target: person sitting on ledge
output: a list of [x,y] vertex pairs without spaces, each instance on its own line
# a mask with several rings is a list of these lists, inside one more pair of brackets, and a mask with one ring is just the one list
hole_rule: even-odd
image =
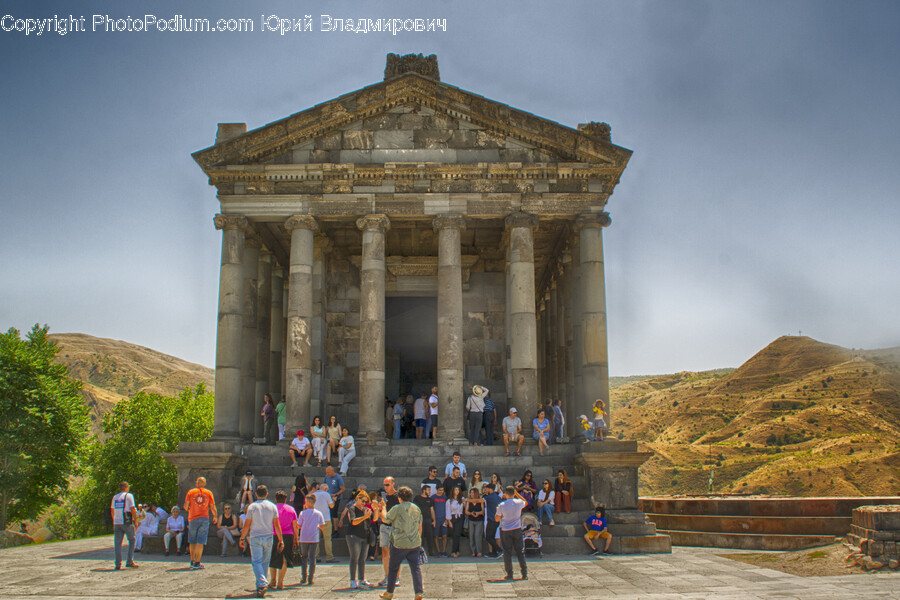
[[182,547],[183,535],[185,526],[184,519],[180,514],[180,509],[177,505],[172,507],[171,514],[167,519],[164,540],[165,555],[168,556],[169,554],[170,541],[174,538],[176,542],[175,551],[178,556],[183,555]]
[[298,430],[295,439],[290,443],[289,452],[292,462],[291,468],[298,466],[297,461],[301,456],[305,459],[303,466],[308,466],[312,453],[312,447],[309,441],[304,435],[304,430]]
[[594,546],[593,539],[598,538],[605,539],[605,547],[602,552],[606,554],[610,553],[609,549],[612,541],[612,535],[608,532],[607,525],[607,521],[605,517],[605,509],[598,505],[595,509],[595,513],[586,520],[583,525],[586,531],[584,538],[591,549],[590,555],[599,555],[601,551]]

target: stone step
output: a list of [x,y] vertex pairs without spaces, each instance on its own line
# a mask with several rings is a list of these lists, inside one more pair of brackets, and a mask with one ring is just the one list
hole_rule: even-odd
[[789,551],[828,545],[835,543],[837,537],[825,535],[790,535],[743,533],[727,533],[668,530],[660,529],[658,533],[670,537],[672,545],[681,546],[689,546],[782,551]]
[[[479,446],[432,444],[425,441],[413,440],[393,440],[389,443],[370,445],[357,439],[357,451],[359,456],[391,456],[407,458],[412,454],[417,457],[446,457],[448,461],[454,452],[459,451],[464,461],[470,456],[485,456],[504,457],[506,448],[501,444],[492,446]],[[260,457],[287,455],[290,440],[285,439],[274,445],[245,445],[246,456],[252,459]],[[554,444],[544,450],[544,456],[573,456],[581,446],[577,444]],[[526,441],[521,451],[523,456],[540,456],[537,443]],[[620,442],[595,442],[608,447]]]
[[657,524],[660,529],[683,531],[694,531],[728,533],[773,534],[843,536],[850,530],[851,517],[832,517],[816,516],[812,517],[748,516],[697,515],[647,514],[648,518]]

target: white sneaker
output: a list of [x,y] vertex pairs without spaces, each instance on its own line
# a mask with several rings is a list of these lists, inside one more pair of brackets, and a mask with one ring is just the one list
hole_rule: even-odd
[[358,589],[359,587],[356,580],[351,580],[350,583],[350,588],[353,589]]
[[360,587],[373,587],[371,583],[370,583],[365,579],[361,580],[358,583]]

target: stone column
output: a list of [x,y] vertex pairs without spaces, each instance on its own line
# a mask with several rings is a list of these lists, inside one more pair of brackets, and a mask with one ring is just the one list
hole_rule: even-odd
[[433,227],[438,233],[438,287],[437,310],[438,329],[437,334],[438,392],[439,396],[438,439],[454,441],[465,440],[463,425],[463,350],[461,232],[465,227],[464,217],[460,215],[438,215],[433,222]]
[[[581,277],[580,238],[576,230],[572,238],[572,273],[573,277],[572,320],[573,345],[572,350],[574,387],[573,400],[570,407],[571,421],[576,424],[579,415],[584,414],[590,418],[590,414],[581,412],[585,403],[583,399],[584,393],[582,370],[583,342],[583,333],[581,325],[583,308]],[[584,439],[584,434],[576,427],[574,437]]]
[[255,436],[256,421],[261,419],[257,410],[257,402],[255,397],[256,385],[258,298],[258,272],[260,241],[256,233],[248,233],[245,240],[243,268],[244,301],[241,360],[242,370],[240,431],[242,439],[249,441]]
[[275,403],[279,402],[282,396],[282,356],[285,340],[283,295],[284,285],[282,267],[273,267],[272,271],[271,286],[270,344],[269,375],[269,392],[272,396]]
[[557,314],[559,309],[557,283],[555,279],[551,279],[549,286],[547,309],[546,313],[548,338],[547,343],[548,369],[548,385],[545,396],[541,401],[554,400],[557,396],[559,383],[558,374],[558,358],[557,353],[559,332],[557,326]]
[[523,431],[530,436],[531,420],[534,416],[539,402],[537,383],[537,338],[535,308],[535,283],[533,230],[538,226],[538,219],[533,215],[520,212],[509,215],[506,220],[506,226],[509,231],[511,331],[512,394],[523,422]]
[[[256,375],[255,396],[256,414],[260,415],[264,402],[264,395],[269,392],[269,370],[271,323],[271,295],[272,253],[264,248],[260,253],[258,267],[258,299],[257,322]],[[255,437],[264,437],[264,425],[261,418],[256,418],[255,423]]]
[[[384,426],[385,366],[385,236],[390,227],[390,222],[387,216],[380,214],[372,214],[358,219],[356,225],[362,232],[361,280],[360,287],[360,350],[359,383],[359,434],[367,439],[369,445],[385,439]],[[457,246],[457,261],[459,258],[459,250]]]
[[243,275],[244,233],[249,224],[245,217],[219,214],[214,219],[216,229],[223,231],[221,259],[216,353],[214,427],[212,440],[236,440],[240,438],[241,356],[241,347],[243,304]]
[[594,401],[599,398],[603,398],[610,416],[607,420],[607,426],[611,426],[611,408],[609,404],[609,377],[607,343],[607,328],[605,299],[604,264],[602,242],[602,228],[610,225],[611,220],[607,212],[597,214],[581,215],[576,219],[576,228],[580,237],[580,261],[581,277],[580,286],[582,309],[581,319],[582,351],[580,358],[582,366],[583,392],[581,396],[581,411],[588,416]]
[[554,326],[556,333],[557,348],[555,350],[557,370],[557,389],[554,395],[554,400],[559,400],[565,403],[567,390],[566,381],[567,345],[565,333],[565,304],[563,280],[564,276],[561,268],[558,267],[557,274],[556,296],[557,298],[555,319]]
[[566,433],[570,438],[577,430],[575,426],[577,414],[573,415],[575,394],[575,377],[573,353],[574,344],[573,323],[573,291],[574,269],[571,251],[567,249],[563,254],[562,261],[565,266],[565,274],[563,278],[564,324],[563,328],[566,346],[565,351],[566,362],[565,367],[566,395],[563,399],[563,410],[566,417]]
[[286,374],[285,392],[286,396],[286,431],[307,430],[310,424],[311,384],[311,369],[312,365],[311,348],[312,290],[312,269],[314,250],[314,235],[318,228],[317,220],[307,215],[295,215],[287,219],[284,227],[291,235],[289,286],[287,307]]
[[326,304],[324,284],[325,280],[325,261],[332,245],[327,235],[322,233],[317,233],[314,237],[314,254],[312,283],[313,287],[313,308],[311,326],[311,348],[313,364],[311,386],[311,416],[318,414],[322,415],[323,420],[328,419],[325,415],[325,391],[323,387],[325,356],[324,350],[326,335],[326,324],[325,320]]

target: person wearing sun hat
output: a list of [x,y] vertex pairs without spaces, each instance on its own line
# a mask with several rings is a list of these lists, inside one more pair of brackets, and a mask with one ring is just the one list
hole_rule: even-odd
[[469,445],[478,446],[483,422],[484,398],[490,390],[480,385],[469,386],[472,393],[467,400],[465,409],[468,421],[468,433]]
[[300,456],[304,457],[305,461],[303,466],[308,466],[312,453],[312,446],[308,439],[305,436],[303,430],[298,430],[295,439],[291,441],[289,448],[289,452],[292,462],[291,467],[298,467],[297,461]]

